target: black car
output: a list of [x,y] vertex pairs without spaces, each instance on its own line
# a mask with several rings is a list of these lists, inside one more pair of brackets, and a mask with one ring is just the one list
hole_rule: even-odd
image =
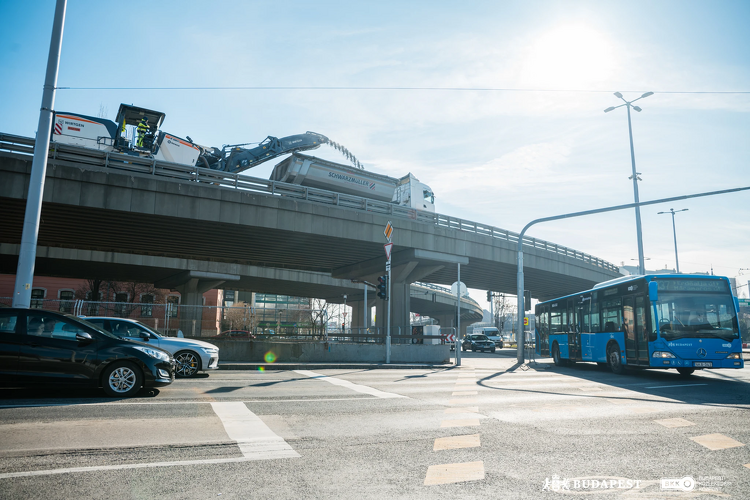
[[107,394],[114,397],[131,397],[143,387],[160,387],[173,383],[175,375],[175,361],[167,351],[139,342],[122,339],[87,322],[69,315],[35,309],[1,308],[0,313],[0,385],[33,384],[102,387]]
[[465,337],[462,343],[462,350],[465,351],[470,348],[473,351],[485,351],[496,352],[496,344],[484,334],[470,334]]

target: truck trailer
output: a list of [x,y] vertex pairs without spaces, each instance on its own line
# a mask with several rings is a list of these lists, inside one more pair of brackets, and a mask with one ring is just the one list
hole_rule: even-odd
[[270,180],[338,192],[385,202],[389,202],[416,209],[435,212],[434,195],[430,187],[420,181],[410,173],[399,179],[311,156],[298,153],[292,155],[276,165],[271,174]]

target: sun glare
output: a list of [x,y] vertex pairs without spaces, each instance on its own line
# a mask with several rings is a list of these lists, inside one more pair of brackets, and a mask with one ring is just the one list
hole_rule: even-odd
[[522,69],[521,80],[524,85],[540,88],[588,88],[609,79],[614,71],[615,60],[611,44],[604,35],[588,27],[579,25],[567,25],[546,32],[531,45]]

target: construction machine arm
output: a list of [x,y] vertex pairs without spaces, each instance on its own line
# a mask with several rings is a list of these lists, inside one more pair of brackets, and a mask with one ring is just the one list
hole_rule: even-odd
[[312,132],[280,138],[270,136],[253,148],[246,149],[236,145],[225,146],[220,150],[213,148],[203,150],[198,165],[233,173],[237,173],[284,154],[314,149],[318,148],[321,144],[325,144],[330,142],[326,136]]

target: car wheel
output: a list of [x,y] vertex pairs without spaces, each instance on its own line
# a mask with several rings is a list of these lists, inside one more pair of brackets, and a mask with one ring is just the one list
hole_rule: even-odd
[[687,377],[693,374],[695,370],[692,368],[677,368],[678,373],[683,377]]
[[476,352],[476,348],[474,347],[472,347],[471,350],[472,352]]
[[505,348],[504,347],[504,344],[501,340],[499,347],[501,349]]
[[609,366],[612,372],[616,374],[622,374],[625,370],[623,365],[622,365],[619,347],[618,343],[614,343],[609,346],[607,353],[607,358]]
[[182,378],[194,376],[201,368],[201,362],[199,357],[192,351],[180,351],[175,354],[176,370],[176,376]]
[[495,353],[496,352],[496,348],[492,348],[491,351],[493,353]]
[[139,369],[129,362],[116,362],[107,367],[104,371],[102,377],[102,385],[105,392],[112,397],[130,397],[136,394],[141,388],[143,378]]
[[466,352],[465,351],[468,349],[466,347],[462,346],[462,351]]

